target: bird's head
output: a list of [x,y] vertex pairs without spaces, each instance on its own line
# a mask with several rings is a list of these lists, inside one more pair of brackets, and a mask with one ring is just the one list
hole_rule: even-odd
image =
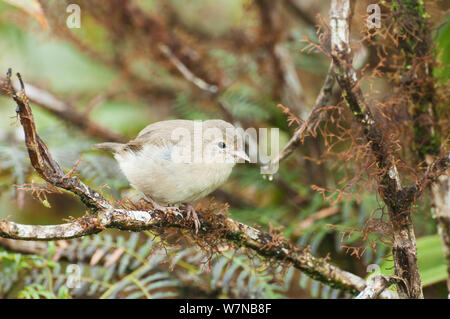
[[203,132],[203,160],[207,162],[228,163],[233,164],[240,162],[250,161],[250,160],[245,151],[245,144],[243,131],[224,121],[218,120],[213,120],[211,121],[207,121]]

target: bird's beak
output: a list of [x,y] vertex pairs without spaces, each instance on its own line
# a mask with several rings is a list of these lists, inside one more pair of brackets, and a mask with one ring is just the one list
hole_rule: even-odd
[[242,160],[246,161],[250,162],[250,159],[244,151],[238,150],[232,150],[228,153],[237,159],[244,159]]

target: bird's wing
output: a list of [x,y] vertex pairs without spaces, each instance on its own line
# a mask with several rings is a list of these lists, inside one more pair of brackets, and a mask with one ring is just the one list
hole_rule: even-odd
[[144,128],[139,134],[136,138],[127,143],[126,149],[136,152],[141,150],[143,145],[148,145],[148,144],[161,147],[170,145],[174,145],[181,141],[177,137],[185,131],[181,130],[183,129],[187,130],[186,133],[192,132],[193,125],[193,121],[185,120],[167,120],[169,121],[164,121],[153,123]]
[[[134,140],[130,141],[124,149],[136,152],[140,151],[144,145],[152,145],[160,147],[179,145],[185,145],[187,140],[189,140],[191,146],[193,143],[195,122],[190,120],[168,120],[159,122],[153,123],[144,128]],[[231,124],[221,120],[208,120],[202,122],[202,127],[203,131],[209,128],[218,128],[225,133],[225,129],[230,128],[234,128]]]
[[168,134],[169,133],[175,129],[180,127],[184,127],[189,129],[194,126],[193,125],[193,121],[187,120],[169,120],[165,121],[162,121],[153,123],[144,128],[138,135],[137,138],[146,137],[155,133],[159,134],[164,133]]

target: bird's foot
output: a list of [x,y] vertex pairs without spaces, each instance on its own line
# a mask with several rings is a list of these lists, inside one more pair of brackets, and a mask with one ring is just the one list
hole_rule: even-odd
[[185,204],[187,215],[187,219],[192,219],[194,223],[195,231],[196,235],[201,225],[200,220],[199,222],[198,216],[192,204],[188,203],[186,204]]
[[171,213],[175,215],[177,217],[183,218],[184,217],[179,208],[180,207],[174,206],[161,206],[161,208],[157,208],[164,211],[165,212]]
[[150,197],[147,196],[143,198],[148,202],[151,203],[154,209],[162,211],[166,213],[171,213],[178,217],[183,217],[183,215],[180,211],[179,207],[175,206],[163,206],[159,204],[154,200]]

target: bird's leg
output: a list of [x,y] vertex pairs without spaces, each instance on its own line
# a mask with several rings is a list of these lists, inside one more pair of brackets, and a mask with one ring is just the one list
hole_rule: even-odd
[[158,203],[149,196],[145,196],[144,199],[146,201],[152,204],[153,208],[164,212],[169,212],[175,214],[176,216],[180,216],[183,217],[182,213],[179,211],[179,207],[175,206],[163,206]]
[[196,235],[198,232],[199,227],[200,229],[201,224],[196,213],[195,209],[192,204],[188,203],[185,203],[185,205],[187,213],[187,219],[192,219],[194,223],[195,231]]

